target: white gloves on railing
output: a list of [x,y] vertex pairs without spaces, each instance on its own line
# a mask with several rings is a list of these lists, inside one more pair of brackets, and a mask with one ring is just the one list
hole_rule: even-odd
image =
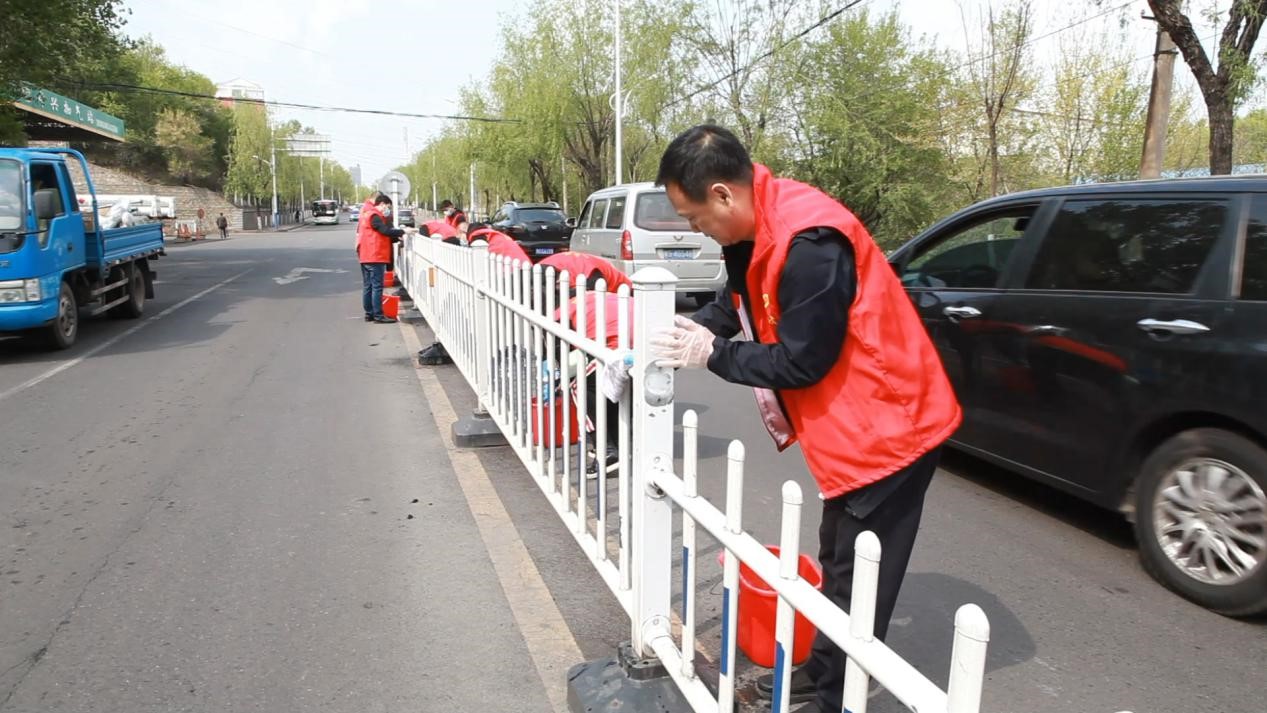
[[674,317],[674,328],[652,337],[651,344],[659,365],[668,368],[705,368],[712,353],[715,336],[709,329],[687,318],[678,315]]

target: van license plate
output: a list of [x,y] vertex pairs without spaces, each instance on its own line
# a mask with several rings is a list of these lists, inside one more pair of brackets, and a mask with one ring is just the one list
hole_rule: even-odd
[[696,252],[692,249],[666,249],[663,251],[665,259],[674,260],[690,260],[694,258]]
[[535,255],[552,255],[554,252],[553,248],[535,248]]

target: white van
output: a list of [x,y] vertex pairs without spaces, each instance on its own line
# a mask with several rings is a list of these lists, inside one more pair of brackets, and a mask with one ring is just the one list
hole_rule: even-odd
[[602,256],[630,277],[642,267],[657,266],[665,268],[678,277],[677,292],[692,294],[698,305],[706,304],[725,283],[725,269],[719,244],[702,234],[692,231],[687,220],[677,215],[663,188],[648,182],[609,187],[594,193],[587,200],[577,221],[571,240],[571,251]]

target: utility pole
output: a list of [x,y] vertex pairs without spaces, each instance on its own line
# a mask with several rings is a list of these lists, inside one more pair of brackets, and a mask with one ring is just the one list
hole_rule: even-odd
[[568,211],[568,201],[567,184],[565,159],[561,154],[560,159],[560,178],[562,186],[562,206],[564,214],[566,215]]
[[475,176],[475,164],[473,161],[470,166],[470,201],[468,205],[468,212],[469,210],[468,220],[475,221],[475,205],[476,199]]
[[438,200],[436,174],[436,160],[433,148],[432,153],[433,174],[432,177],[432,200],[431,209],[433,212],[438,210]]
[[1159,178],[1164,161],[1167,128],[1172,92],[1173,68],[1177,51],[1175,45],[1167,33],[1158,25],[1152,81],[1146,123],[1143,150],[1140,171],[1140,178]]

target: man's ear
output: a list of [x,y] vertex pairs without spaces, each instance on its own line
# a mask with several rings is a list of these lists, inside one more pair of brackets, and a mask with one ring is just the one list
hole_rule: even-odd
[[711,185],[709,189],[710,194],[714,197],[724,206],[729,206],[733,204],[735,198],[731,187],[725,183],[719,182]]

